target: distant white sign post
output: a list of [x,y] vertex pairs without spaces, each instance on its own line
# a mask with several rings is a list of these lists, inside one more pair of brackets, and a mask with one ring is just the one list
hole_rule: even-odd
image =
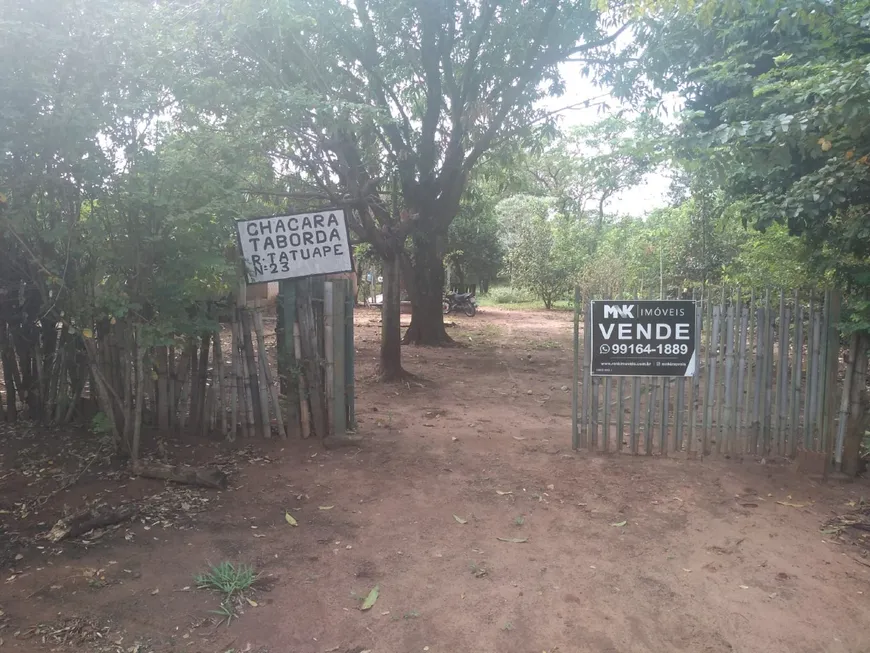
[[245,263],[247,282],[251,284],[352,271],[350,246],[344,209],[331,209],[309,213],[241,220],[236,222],[241,253]]

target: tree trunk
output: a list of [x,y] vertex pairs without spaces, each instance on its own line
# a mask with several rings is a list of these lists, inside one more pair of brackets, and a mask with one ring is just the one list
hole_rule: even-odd
[[226,474],[218,469],[210,467],[192,467],[184,465],[173,465],[157,463],[137,463],[132,466],[132,472],[140,477],[171,481],[175,483],[222,490],[227,488],[228,482]]
[[868,347],[870,340],[867,334],[856,334],[857,342],[853,348],[854,357],[849,366],[852,376],[850,383],[844,384],[850,388],[850,403],[843,450],[843,472],[850,476],[856,476],[860,470],[860,447],[865,432],[870,424],[870,407],[868,403],[866,388],[866,380],[868,365]]
[[378,369],[378,373],[380,380],[389,382],[402,379],[407,375],[401,364],[401,324],[400,317],[401,313],[400,296],[400,262],[398,256],[383,259],[382,313],[380,361]]
[[66,538],[77,537],[97,528],[115,524],[132,519],[138,514],[138,507],[133,504],[126,504],[113,509],[107,506],[90,508],[71,516],[59,520],[45,537],[51,542],[56,543]]
[[2,363],[6,388],[6,420],[13,423],[17,418],[17,409],[16,392],[18,388],[15,382],[15,376],[14,368],[15,364],[14,355],[14,351],[7,337],[7,327],[6,323],[0,322],[0,359]]
[[402,341],[406,344],[441,346],[452,343],[452,339],[447,335],[444,325],[442,306],[444,279],[444,270],[442,258],[439,254],[438,236],[430,232],[414,236],[413,262],[407,266],[406,282],[412,309],[411,323]]

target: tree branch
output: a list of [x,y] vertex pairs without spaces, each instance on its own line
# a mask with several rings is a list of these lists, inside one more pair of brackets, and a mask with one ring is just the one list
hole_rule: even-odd
[[420,179],[425,183],[431,180],[434,175],[436,152],[435,136],[441,112],[442,94],[442,84],[440,66],[441,55],[438,41],[442,22],[438,13],[438,3],[431,0],[419,0],[421,40],[420,53],[426,88],[426,105],[422,121],[421,132],[419,164]]
[[632,21],[628,21],[613,33],[597,41],[576,46],[564,52],[561,57],[563,59],[577,53],[585,52],[592,50],[611,44],[625,31],[634,23]]

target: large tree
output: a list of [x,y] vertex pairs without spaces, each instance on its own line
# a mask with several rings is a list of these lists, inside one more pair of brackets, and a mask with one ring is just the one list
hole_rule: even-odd
[[858,444],[870,418],[866,405],[866,358],[870,342],[870,305],[865,299],[870,283],[870,83],[870,2],[866,0],[781,0],[705,3],[691,10],[680,5],[646,17],[636,33],[637,67],[625,67],[614,80],[621,92],[645,102],[650,98],[638,96],[646,87],[656,93],[675,91],[682,96],[686,109],[677,151],[732,201],[741,201],[752,224],[762,230],[778,222],[803,239],[812,264],[832,271],[852,297],[847,312],[852,341],[854,378],[845,384],[853,393],[850,433],[843,467],[852,473],[856,470]]
[[[216,77],[239,73],[228,92],[245,94],[252,103],[274,103],[277,95],[285,105],[281,124],[268,120],[264,132],[282,132],[283,140],[270,142],[290,164],[296,183],[295,196],[337,199],[357,209],[354,228],[384,256],[386,269],[400,260],[412,305],[412,320],[405,342],[436,345],[448,341],[441,312],[443,265],[448,228],[457,213],[471,171],[495,144],[548,117],[536,104],[543,96],[560,94],[564,88],[557,64],[577,52],[594,52],[602,58],[622,28],[615,12],[606,19],[588,0],[483,1],[451,0],[292,0],[288,2],[232,2],[201,9],[200,24],[224,23],[211,45],[222,52],[201,70]],[[385,208],[394,178],[406,220]]]

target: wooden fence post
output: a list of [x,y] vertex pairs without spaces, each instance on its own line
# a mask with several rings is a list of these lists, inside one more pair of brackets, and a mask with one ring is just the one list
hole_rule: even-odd
[[288,433],[298,433],[300,429],[299,406],[299,380],[300,370],[299,361],[296,357],[294,335],[294,326],[296,322],[296,280],[281,280],[279,284],[279,292],[277,306],[278,314],[281,318],[276,334],[278,343],[278,371],[281,394],[288,398],[284,404],[287,414],[287,427]]
[[348,281],[346,286],[345,301],[345,366],[344,370],[345,386],[346,421],[347,429],[356,430],[355,407],[355,380],[354,375],[355,361],[354,314],[355,298],[353,294],[353,281]]
[[592,383],[591,370],[591,297],[587,294],[583,299],[584,325],[583,338],[584,344],[583,365],[584,371],[582,388],[581,427],[581,446],[585,446],[588,450],[593,451],[593,443],[590,436],[591,390]]
[[[300,339],[301,360],[305,371],[310,406],[311,424],[317,437],[324,438],[328,433],[327,408],[324,395],[325,388],[319,335],[316,323],[313,302],[317,300],[316,294],[322,296],[323,281],[317,283],[311,279],[306,279],[299,282],[297,289],[297,309]],[[319,285],[320,291],[316,290]]]
[[826,444],[825,453],[824,479],[826,480],[832,463],[835,437],[834,424],[836,405],[836,384],[839,365],[839,325],[841,301],[841,292],[830,290],[828,294],[830,305],[827,328],[826,341],[825,393],[823,407],[823,439]]
[[579,333],[580,331],[580,313],[581,295],[579,286],[575,286],[574,291],[573,343],[572,412],[572,449],[577,450],[580,446],[579,419],[578,413],[579,407],[579,397],[580,353],[579,349],[580,345]]
[[345,337],[346,333],[345,316],[345,296],[348,292],[346,279],[332,281],[332,341],[326,341],[325,346],[332,349],[333,371],[333,390],[332,430],[334,435],[339,436],[345,435],[347,430],[347,420],[345,390]]

